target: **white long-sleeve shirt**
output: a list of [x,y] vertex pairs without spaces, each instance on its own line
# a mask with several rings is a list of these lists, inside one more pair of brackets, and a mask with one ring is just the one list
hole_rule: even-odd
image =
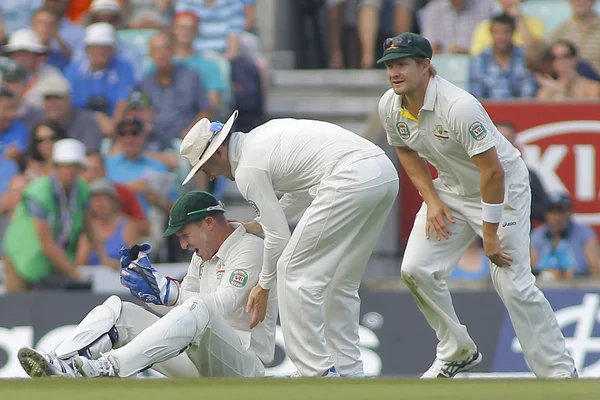
[[184,278],[179,289],[179,296],[174,306],[181,304],[193,296],[200,296],[212,309],[217,310],[235,331],[245,345],[251,348],[264,364],[269,363],[274,359],[276,323],[278,312],[276,291],[270,292],[266,319],[254,328],[250,329],[252,313],[244,311],[251,290],[257,283],[261,269],[263,256],[263,239],[248,233],[241,224],[232,223],[237,229],[225,240],[213,258],[205,262],[194,253],[187,274]]
[[[229,156],[235,181],[242,195],[254,208],[265,235],[263,265],[258,284],[265,289],[272,289],[276,282],[276,269],[277,263],[291,236],[288,223],[289,219],[305,211],[317,194],[317,189],[322,180],[330,176],[333,167],[343,160],[348,162],[385,153],[382,149],[356,134],[331,123],[312,120],[274,119],[256,128],[247,134],[233,132],[229,146]],[[283,197],[278,201],[275,191],[284,192]]]

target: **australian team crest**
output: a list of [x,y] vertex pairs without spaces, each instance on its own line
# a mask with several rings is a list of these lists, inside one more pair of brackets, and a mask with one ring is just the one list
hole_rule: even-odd
[[449,135],[447,130],[444,130],[442,125],[436,125],[435,128],[435,132],[434,136],[443,143],[444,143],[449,139]]
[[397,130],[402,139],[408,139],[410,136],[410,131],[408,125],[404,122],[399,122],[396,124]]

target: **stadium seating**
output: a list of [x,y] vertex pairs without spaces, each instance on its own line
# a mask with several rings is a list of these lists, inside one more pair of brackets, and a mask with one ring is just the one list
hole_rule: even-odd
[[544,23],[545,33],[546,38],[550,37],[551,33],[561,24],[567,21],[571,17],[572,13],[569,1],[565,0],[529,0],[522,3],[523,14],[542,19]]
[[432,63],[435,67],[441,77],[464,89],[467,87],[469,76],[469,70],[470,56],[459,54],[440,54],[434,56],[432,59]]

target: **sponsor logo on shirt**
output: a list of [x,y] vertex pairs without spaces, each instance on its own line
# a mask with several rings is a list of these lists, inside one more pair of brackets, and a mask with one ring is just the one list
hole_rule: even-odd
[[408,139],[410,136],[410,131],[407,124],[403,122],[399,122],[396,124],[397,130],[402,139]]
[[481,141],[482,140],[487,136],[487,132],[484,126],[481,122],[477,121],[470,125],[469,130],[469,132],[473,138],[477,141]]
[[237,270],[232,272],[230,276],[229,281],[231,285],[236,287],[241,288],[245,286],[248,280],[248,275],[245,271],[239,270]]

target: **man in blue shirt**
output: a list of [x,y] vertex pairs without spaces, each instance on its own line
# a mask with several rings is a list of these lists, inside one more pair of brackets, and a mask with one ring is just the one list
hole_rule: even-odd
[[75,106],[105,113],[118,119],[124,112],[128,95],[135,82],[131,66],[125,61],[114,54],[114,50],[117,42],[114,27],[106,23],[95,23],[86,28],[85,44],[87,56],[84,60],[72,62],[65,70],[65,76],[69,81],[73,90],[71,103]]
[[470,66],[469,92],[479,99],[492,99],[496,100],[509,99],[515,99],[525,97],[535,97],[536,88],[532,74],[526,69],[525,50],[513,44],[513,35],[515,28],[515,20],[507,14],[501,14],[491,19],[490,29],[493,41],[493,46],[487,48],[480,54],[473,57]]
[[148,215],[149,209],[152,205],[163,211],[165,215],[169,212],[177,195],[172,188],[170,194],[168,188],[172,187],[169,181],[169,171],[165,165],[159,161],[151,158],[146,153],[145,148],[148,134],[144,129],[142,122],[138,119],[127,117],[117,126],[117,145],[121,152],[106,159],[107,178],[114,182],[125,184],[137,194],[146,215]]
[[19,161],[22,154],[24,154],[28,146],[28,133],[26,125],[22,121],[15,120],[17,112],[17,106],[15,96],[6,89],[0,88],[0,157],[4,157],[12,160]]
[[197,73],[181,65],[173,63],[173,42],[170,36],[164,33],[158,33],[150,41],[150,54],[156,66],[156,72],[147,76],[140,84],[141,90],[149,95],[155,111],[154,122],[155,132],[163,136],[162,140],[171,141],[175,138],[183,137],[196,122],[203,118],[211,117],[211,107],[201,80]]
[[533,231],[531,235],[531,256],[533,269],[540,277],[554,279],[568,279],[574,276],[596,276],[600,274],[598,241],[595,232],[588,226],[575,222],[572,218],[572,203],[568,194],[564,193],[549,194],[546,203],[546,223]]

